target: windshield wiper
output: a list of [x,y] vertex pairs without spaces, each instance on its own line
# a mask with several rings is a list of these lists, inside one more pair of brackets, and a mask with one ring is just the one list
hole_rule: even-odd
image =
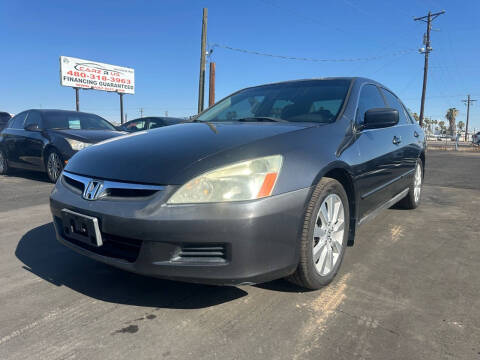
[[247,122],[261,122],[265,121],[274,122],[288,122],[288,121],[283,119],[271,117],[248,117],[244,118],[236,119],[236,121]]

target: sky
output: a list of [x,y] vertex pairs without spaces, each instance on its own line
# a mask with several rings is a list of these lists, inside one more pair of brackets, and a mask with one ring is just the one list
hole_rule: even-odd
[[[460,110],[457,120],[466,121],[466,107],[462,101],[469,94],[475,99],[480,100],[479,23],[480,1],[418,0],[391,1],[387,0],[349,0],[321,1],[253,0],[231,1],[227,0],[89,1],[44,1],[0,0],[0,43],[2,49],[0,59],[0,110],[15,113],[31,108],[75,109],[74,89],[60,86],[59,71],[59,56],[63,55],[135,68],[135,95],[124,95],[124,106],[128,119],[138,118],[142,107],[144,116],[187,116],[197,113],[200,46],[203,7],[208,8],[208,43],[213,52],[208,60],[216,63],[216,100],[244,87],[285,80],[334,76],[364,76],[379,81],[394,91],[412,111],[419,113],[422,84],[424,56],[417,51],[421,46],[426,23],[412,21],[416,17],[441,10],[447,11],[435,20],[431,37],[431,51],[425,115],[442,121],[448,108],[455,107]],[[80,110],[99,114],[111,121],[120,122],[119,95],[93,90],[80,90]],[[319,62],[291,60],[232,51],[215,44],[275,55],[335,60],[352,60]],[[470,128],[480,129],[480,101],[471,106]]]

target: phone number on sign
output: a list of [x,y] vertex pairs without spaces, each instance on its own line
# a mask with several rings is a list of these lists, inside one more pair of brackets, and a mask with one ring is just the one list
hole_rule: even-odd
[[101,75],[92,74],[88,74],[83,72],[77,71],[68,71],[67,73],[68,75],[83,78],[88,78],[94,80],[108,81],[113,82],[125,84],[131,84],[131,80],[127,79],[123,79],[118,77]]

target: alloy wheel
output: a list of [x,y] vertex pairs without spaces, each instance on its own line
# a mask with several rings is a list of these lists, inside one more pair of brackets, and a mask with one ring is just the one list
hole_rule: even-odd
[[415,203],[418,203],[420,199],[422,184],[422,170],[420,164],[417,163],[416,168],[414,180],[414,199]]
[[49,177],[52,181],[56,181],[58,178],[62,170],[62,164],[60,158],[58,154],[54,152],[51,152],[48,158],[47,165],[47,170]]
[[336,264],[339,260],[344,250],[343,242],[345,225],[345,212],[343,203],[340,197],[336,194],[330,194],[325,198],[320,207],[316,220],[313,237],[313,259],[316,270],[321,276],[325,276],[332,272]]

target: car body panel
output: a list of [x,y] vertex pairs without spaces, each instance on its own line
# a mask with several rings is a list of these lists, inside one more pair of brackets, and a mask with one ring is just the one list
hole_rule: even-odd
[[[58,182],[51,196],[51,207],[59,240],[76,251],[112,265],[138,273],[187,281],[229,284],[260,282],[287,275],[296,270],[299,257],[299,241],[306,209],[312,193],[321,178],[341,171],[352,185],[348,190],[351,207],[351,235],[355,233],[355,226],[387,204],[405,194],[413,175],[412,171],[418,158],[425,155],[425,136],[418,124],[400,124],[386,128],[363,130],[356,121],[358,99],[364,84],[381,85],[369,79],[353,78],[343,106],[335,122],[322,124],[314,123],[250,122],[187,123],[134,134],[110,140],[82,151],[67,165],[65,171],[95,179],[132,183],[164,185],[165,190],[143,199],[103,198],[94,202],[83,199],[80,190],[75,190],[64,180]],[[208,171],[240,161],[277,154],[282,154],[283,163],[271,196],[263,199],[221,203],[171,205],[166,202],[172,194],[188,181]],[[135,239],[142,242],[136,261],[125,262],[71,243],[62,231],[61,212],[63,208],[98,218],[103,233]],[[204,264],[178,263],[175,256],[185,243],[226,245],[226,263]],[[394,143],[396,137],[403,141]]]

